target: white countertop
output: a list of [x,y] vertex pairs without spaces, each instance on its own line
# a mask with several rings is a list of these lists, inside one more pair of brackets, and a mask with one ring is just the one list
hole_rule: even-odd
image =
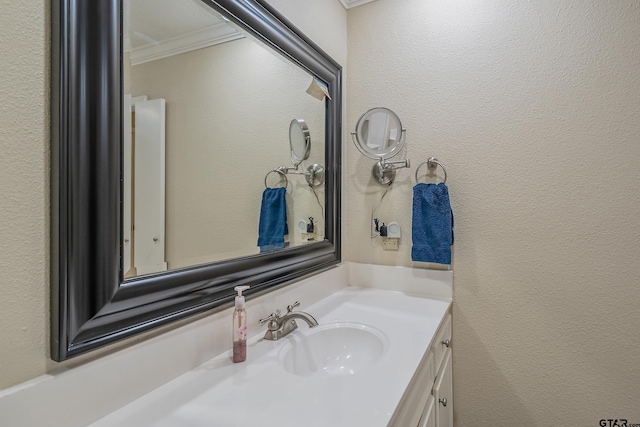
[[[191,427],[314,426],[382,427],[386,426],[447,311],[450,302],[423,298],[385,290],[348,287],[311,306],[302,308],[317,319],[320,325],[339,320],[358,322],[372,326],[383,332],[388,341],[388,351],[375,365],[348,376],[325,378],[302,377],[286,372],[280,363],[280,354],[288,342],[287,337],[275,342],[263,340],[264,329],[248,341],[247,362],[232,364],[230,351],[218,356],[93,423],[93,427],[119,426]],[[301,334],[308,328],[303,321],[298,321],[299,327],[292,335]]]

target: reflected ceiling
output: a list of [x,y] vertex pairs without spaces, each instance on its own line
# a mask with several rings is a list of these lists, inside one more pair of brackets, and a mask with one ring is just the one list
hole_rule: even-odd
[[135,28],[133,32],[126,31],[124,39],[124,50],[130,54],[131,62],[134,65],[222,43],[244,37],[241,33],[227,23],[228,21],[215,11],[203,3],[190,0],[129,0],[124,3],[124,28]]

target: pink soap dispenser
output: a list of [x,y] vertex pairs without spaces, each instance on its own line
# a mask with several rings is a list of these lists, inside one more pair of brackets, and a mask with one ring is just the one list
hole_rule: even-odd
[[247,328],[245,304],[245,299],[242,293],[244,290],[249,289],[250,286],[238,286],[233,289],[238,292],[238,296],[235,297],[235,309],[233,313],[232,335],[233,339],[233,362],[236,363],[246,361],[246,350]]

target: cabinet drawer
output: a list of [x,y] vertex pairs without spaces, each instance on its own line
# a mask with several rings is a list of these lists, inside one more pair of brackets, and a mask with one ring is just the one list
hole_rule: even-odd
[[[434,360],[436,369],[439,369],[441,363],[450,344],[452,334],[451,325],[451,315],[447,314],[431,345],[431,349],[434,355]],[[449,344],[442,344],[447,343]]]

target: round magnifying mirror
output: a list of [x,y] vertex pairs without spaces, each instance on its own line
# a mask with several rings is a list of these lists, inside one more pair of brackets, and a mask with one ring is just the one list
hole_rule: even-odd
[[378,107],[370,110],[363,114],[361,118],[357,121],[355,136],[358,147],[362,153],[371,158],[390,158],[397,154],[401,149],[403,144],[403,129],[399,118],[394,112],[387,108],[382,107]]
[[293,164],[297,166],[304,160],[305,160],[309,157],[310,149],[310,134],[305,121],[301,119],[293,119],[290,124],[289,134],[290,142],[290,157]]

